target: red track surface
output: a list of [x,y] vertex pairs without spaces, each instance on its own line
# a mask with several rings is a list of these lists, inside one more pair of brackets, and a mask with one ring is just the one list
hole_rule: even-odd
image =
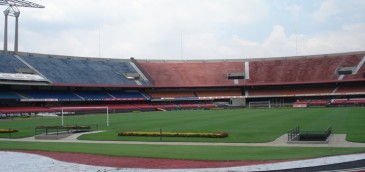
[[88,154],[72,153],[50,152],[42,151],[22,151],[13,151],[16,152],[21,152],[41,155],[45,156],[61,161],[81,164],[97,166],[115,167],[120,168],[134,168],[157,169],[178,169],[201,168],[213,168],[226,167],[243,166],[250,165],[265,164],[277,162],[282,162],[280,161],[205,161],[185,160],[163,159],[144,158],[124,157],[111,156],[99,155]]

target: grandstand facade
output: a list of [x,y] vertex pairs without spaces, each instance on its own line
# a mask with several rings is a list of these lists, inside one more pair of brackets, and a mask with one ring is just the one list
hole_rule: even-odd
[[115,59],[103,59],[39,54],[31,53],[17,53],[0,51],[0,115],[9,115],[23,113],[54,113],[61,107],[77,107],[108,106],[111,110],[118,111],[147,110],[160,110],[194,108],[231,107],[241,107],[253,101],[271,101],[274,106],[295,106],[299,107],[314,106],[357,105],[365,105],[365,52],[357,52],[309,56],[254,59],[224,60],[187,60],[183,61],[171,60]]

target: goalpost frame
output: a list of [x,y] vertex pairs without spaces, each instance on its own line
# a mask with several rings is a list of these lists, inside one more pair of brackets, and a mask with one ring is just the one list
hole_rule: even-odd
[[249,102],[249,108],[254,107],[250,105],[252,104],[250,103],[255,104],[269,105],[265,107],[271,108],[271,101],[256,101],[254,102]]
[[61,112],[62,126],[64,126],[64,111],[68,109],[106,109],[106,124],[108,128],[109,126],[109,107],[107,106],[103,106],[105,107],[61,107]]

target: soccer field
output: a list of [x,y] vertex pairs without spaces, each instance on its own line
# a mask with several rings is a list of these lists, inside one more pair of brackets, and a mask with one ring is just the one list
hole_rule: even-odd
[[[123,131],[136,131],[159,132],[160,128],[164,132],[227,132],[230,136],[226,138],[163,138],[164,141],[212,142],[245,142],[249,143],[266,142],[272,141],[284,134],[290,129],[299,125],[304,130],[324,130],[329,127],[333,127],[333,132],[337,134],[347,134],[347,140],[355,142],[365,142],[365,108],[305,108],[301,109],[289,108],[287,109],[246,109],[224,110],[174,111],[162,112],[127,113],[109,114],[110,126],[106,127],[106,114],[94,115],[68,116],[64,118],[65,125],[76,125],[98,124],[99,130],[107,130],[105,132],[94,134],[84,135],[79,139],[98,140],[126,140],[149,141],[160,141],[159,137],[125,137],[117,136],[117,133]],[[45,118],[38,117],[36,118],[16,118],[13,120],[3,120],[0,124],[0,128],[13,128],[20,131],[12,135],[13,138],[26,137],[34,135],[34,127],[42,125],[61,125],[61,117]],[[8,137],[3,134],[0,137]]]
[[[334,133],[348,134],[347,140],[357,142],[365,142],[365,108],[316,108],[294,109],[247,109],[225,110],[184,111],[130,113],[110,114],[110,126],[106,127],[106,114],[74,116],[65,117],[65,124],[98,124],[100,130],[105,130],[105,132],[94,134],[84,135],[79,139],[94,140],[121,140],[160,141],[158,137],[121,137],[116,134],[121,131],[157,131],[161,129],[165,132],[228,132],[229,137],[223,138],[163,138],[164,142],[178,141],[201,142],[267,142],[272,141],[284,134],[290,129],[298,125],[307,130],[323,130],[332,125]],[[309,148],[299,147],[260,147],[204,146],[191,146],[141,145],[126,144],[120,145],[116,144],[58,143],[34,142],[0,141],[0,150],[35,150],[84,153],[120,156],[184,159],[207,160],[269,160],[288,159],[307,158],[364,152],[365,148],[327,148],[313,147]],[[0,124],[0,128],[14,128],[20,131],[11,135],[14,138],[34,136],[34,126],[47,125],[61,125],[61,117],[34,117],[32,118],[18,118],[2,120]],[[4,133],[1,137],[7,137]]]

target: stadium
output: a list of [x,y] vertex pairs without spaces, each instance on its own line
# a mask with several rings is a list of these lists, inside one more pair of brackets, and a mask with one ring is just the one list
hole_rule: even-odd
[[[298,170],[307,171],[342,170],[348,168],[352,171],[364,170],[365,134],[365,55],[364,51],[286,57],[200,60],[157,60],[133,58],[127,59],[100,58],[47,54],[28,52],[10,51],[4,48],[0,54],[0,152],[10,151],[44,155],[61,161],[100,166],[105,170],[116,171],[121,168],[133,171],[185,170],[202,171],[235,171]],[[317,164],[320,158],[339,156],[333,163]],[[264,164],[264,167],[251,166]],[[311,165],[304,166],[303,161]]]

